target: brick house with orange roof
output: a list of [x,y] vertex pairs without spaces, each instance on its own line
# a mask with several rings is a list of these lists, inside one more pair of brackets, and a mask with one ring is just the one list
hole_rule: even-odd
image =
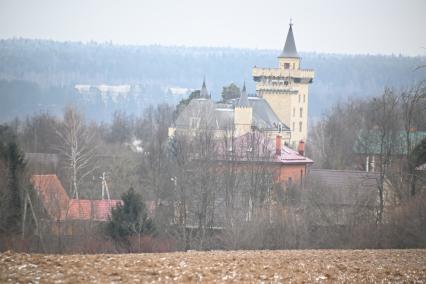
[[121,200],[105,199],[100,200],[78,199],[73,199],[69,197],[57,176],[55,175],[32,175],[31,182],[37,194],[38,198],[41,203],[48,220],[53,221],[51,229],[53,233],[59,233],[58,223],[66,223],[70,226],[67,226],[63,233],[68,234],[73,234],[79,226],[73,226],[71,221],[79,222],[80,221],[86,222],[90,221],[95,222],[103,222],[108,221],[112,209],[123,202]]

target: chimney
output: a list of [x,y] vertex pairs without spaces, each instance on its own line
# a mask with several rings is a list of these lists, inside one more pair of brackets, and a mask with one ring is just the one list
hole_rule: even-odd
[[280,156],[281,154],[281,137],[282,136],[278,135],[276,137],[276,155]]
[[304,156],[304,141],[302,140],[299,141],[298,149],[298,153],[303,156]]

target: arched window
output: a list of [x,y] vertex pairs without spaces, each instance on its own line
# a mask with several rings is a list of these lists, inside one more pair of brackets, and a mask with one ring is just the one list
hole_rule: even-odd
[[293,117],[295,117],[295,108],[293,108]]
[[302,122],[299,122],[299,132],[302,132]]
[[303,108],[300,108],[300,118],[302,118],[303,114]]
[[305,102],[305,94],[303,94],[303,102]]

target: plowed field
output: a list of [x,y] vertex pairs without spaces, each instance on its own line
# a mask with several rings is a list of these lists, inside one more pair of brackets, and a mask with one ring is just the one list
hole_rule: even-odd
[[80,255],[59,255],[25,254],[7,252],[0,254],[0,283],[93,283],[130,282],[156,282],[160,283],[175,282],[185,283],[190,282],[259,282],[273,283],[306,282],[344,282],[348,283],[373,282],[394,282],[421,283],[426,282],[426,250],[305,250],[301,251],[223,251],[201,252],[187,252],[152,254]]

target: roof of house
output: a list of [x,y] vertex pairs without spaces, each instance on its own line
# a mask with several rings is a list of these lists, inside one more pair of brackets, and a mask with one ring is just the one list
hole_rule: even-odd
[[98,200],[76,199],[70,199],[57,176],[55,175],[33,175],[31,180],[34,188],[38,194],[41,201],[49,216],[56,220],[87,220],[104,221],[108,220],[111,210],[123,202],[120,200]]
[[283,146],[281,151],[281,155],[275,155],[275,161],[285,164],[310,164],[314,163],[314,161],[302,155],[298,152],[286,146]]
[[280,124],[283,131],[290,131],[289,127],[283,123],[282,123],[269,104],[263,98],[257,97],[249,97],[248,100],[249,104],[253,109],[253,125],[260,129],[273,129],[278,128]]
[[109,219],[111,211],[114,208],[119,204],[123,204],[121,200],[99,200],[75,199],[71,199],[66,217],[67,220],[85,220],[106,221]]
[[[215,103],[210,99],[202,98],[198,98],[190,101],[189,103],[176,119],[175,124],[176,128],[198,128],[194,126],[194,119],[198,119],[197,123],[199,128],[207,126],[210,129],[224,129],[228,128],[234,124],[234,115],[235,111],[234,107],[239,104],[239,100],[231,100],[227,103]],[[252,125],[261,130],[281,129],[283,131],[289,131],[290,129],[285,124],[281,122],[268,103],[264,99],[257,97],[247,97],[247,105],[253,109],[252,116]]]
[[290,24],[286,40],[285,45],[282,52],[279,57],[295,58],[299,58],[300,56],[298,55],[295,43],[292,27],[292,26],[291,22]]
[[[256,132],[251,132],[238,137],[234,140],[234,145],[232,151],[233,155],[233,161],[242,162],[252,162],[250,161],[285,164],[289,165],[292,164],[312,164],[314,161],[300,154],[296,151],[286,146],[282,146],[280,155],[277,155],[276,147],[268,137],[262,133]],[[226,156],[225,153],[231,149],[225,149],[223,142],[217,147],[219,155]]]
[[353,205],[356,203],[364,203],[364,205],[372,205],[375,203],[377,195],[377,190],[379,174],[370,172],[342,170],[316,169],[311,169],[309,173],[310,179],[314,182],[316,186],[315,190],[319,192],[321,191],[325,191],[334,193],[333,198],[335,200],[329,200],[330,203],[341,205]]
[[[179,115],[175,122],[175,126],[178,128],[193,128],[195,127],[194,123],[198,123],[198,127],[206,126],[210,128],[216,128],[217,123],[216,120],[215,105],[213,101],[209,99],[205,98],[199,98],[195,99],[192,99],[186,107],[182,111]],[[198,121],[193,120],[197,119]]]
[[56,175],[33,175],[31,179],[32,184],[34,188],[37,192],[47,212],[50,217],[57,220],[61,220],[65,218],[67,209],[70,201],[68,195],[64,189],[60,181]]

